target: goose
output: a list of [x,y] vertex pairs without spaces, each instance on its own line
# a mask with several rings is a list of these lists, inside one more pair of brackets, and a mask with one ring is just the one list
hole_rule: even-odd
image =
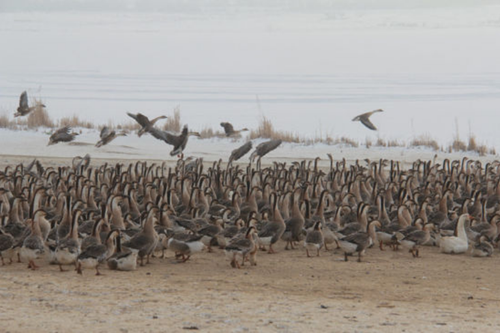
[[[422,230],[416,230],[409,233],[405,236],[401,237],[397,237],[399,240],[399,242],[403,247],[408,248],[410,253],[412,253],[413,257],[419,257],[419,246],[423,244],[428,242],[431,236],[429,231],[434,228],[434,224],[425,224]],[[396,232],[395,236],[399,236],[401,232]]]
[[248,131],[247,127],[237,131],[236,131],[231,123],[227,122],[222,122],[221,121],[220,126],[224,128],[225,134],[228,137],[232,136],[236,136],[240,134],[241,132]]
[[144,133],[149,132],[156,122],[161,119],[166,119],[167,117],[163,115],[162,115],[151,120],[146,116],[140,113],[134,114],[127,112],[127,115],[135,120],[141,127],[141,128],[138,133],[138,136],[141,137]]
[[154,127],[149,130],[150,134],[157,139],[161,140],[168,144],[173,146],[172,152],[171,150],[170,155],[171,156],[179,155],[182,160],[183,156],[183,151],[187,145],[188,139],[190,135],[200,136],[199,133],[193,132],[189,132],[186,124],[184,126],[180,135],[175,135],[170,133],[166,131],[162,131]]
[[228,161],[228,168],[232,163],[233,161],[237,161],[238,160],[249,152],[252,148],[252,143],[253,142],[249,141],[247,142],[238,148],[232,151]]
[[88,247],[78,255],[77,260],[77,273],[81,275],[83,273],[82,268],[94,268],[96,271],[96,275],[102,275],[99,271],[99,265],[102,263],[114,253],[115,249],[115,238],[119,235],[120,231],[118,230],[113,230],[108,233],[105,241],[105,245],[101,244],[95,244]]
[[323,234],[321,228],[322,228],[321,221],[317,221],[314,226],[312,230],[308,231],[306,237],[304,244],[306,251],[307,257],[310,257],[309,251],[312,250],[310,251],[316,250],[317,254],[317,256],[320,256],[320,250],[323,245],[324,241]]
[[373,244],[376,240],[375,227],[381,228],[381,223],[378,221],[372,221],[368,227],[368,233],[364,232],[356,232],[346,236],[338,239],[339,245],[344,252],[344,260],[348,262],[348,255],[351,255],[358,252],[358,262],[361,262],[361,257],[364,253],[367,248]]
[[373,111],[372,111],[361,114],[352,119],[352,121],[359,121],[369,129],[372,130],[377,130],[377,129],[373,123],[369,119],[371,115],[377,112],[383,112],[383,110],[382,109],[378,109]]
[[476,244],[473,245],[472,252],[472,256],[475,257],[490,257],[492,254],[494,250],[493,245],[488,241],[486,236],[481,236],[479,240]]
[[168,243],[167,245],[168,249],[174,252],[176,258],[181,259],[182,262],[189,260],[192,254],[200,252],[204,250],[206,246],[202,241],[202,235],[178,234],[174,234],[168,239]]
[[270,152],[274,150],[280,145],[281,145],[282,141],[281,139],[273,139],[275,140],[271,140],[263,142],[256,147],[254,151],[251,155],[250,157],[250,161],[254,161],[256,156],[260,157],[261,158]]
[[[14,115],[14,117],[26,116],[37,108],[37,106],[33,106],[31,107],[29,106],[27,92],[25,91],[23,92],[22,92],[20,96],[19,105],[17,109],[17,111]],[[46,107],[45,105],[40,103],[39,106],[42,107]]]
[[0,228],[0,258],[2,262],[2,266],[5,265],[4,259],[9,259],[10,261],[10,265],[13,261],[13,259],[12,259],[15,255],[14,242],[14,238],[10,234],[3,232]]
[[258,239],[259,245],[264,247],[269,246],[268,254],[276,253],[275,252],[272,247],[282,236],[286,228],[285,223],[278,208],[278,201],[276,193],[272,193],[272,197],[274,212],[273,220],[265,224],[262,229],[258,234]]
[[305,222],[304,217],[299,207],[299,199],[302,190],[303,189],[299,188],[294,191],[292,198],[293,203],[292,206],[292,217],[285,221],[286,227],[285,231],[282,236],[282,240],[287,242],[285,250],[289,250],[289,244],[293,250],[294,247],[292,243],[301,241],[303,238],[303,229]]
[[143,229],[138,233],[133,236],[130,240],[123,244],[123,247],[130,249],[132,251],[136,251],[141,262],[141,266],[144,266],[144,257],[147,257],[147,263],[149,263],[149,258],[151,254],[155,248],[158,237],[157,233],[154,228],[155,219],[154,214],[157,208],[151,208],[145,221]]
[[45,251],[44,243],[42,237],[41,231],[37,221],[29,219],[25,222],[31,227],[31,234],[24,239],[22,246],[19,253],[21,258],[28,261],[28,268],[34,270],[38,269],[40,267],[35,264],[34,260],[39,258]]
[[136,270],[137,266],[137,259],[138,253],[135,251],[123,251],[121,244],[121,234],[116,235],[116,248],[115,252],[112,256],[107,259],[107,264],[109,269],[113,270],[126,271],[131,271]]
[[60,142],[69,142],[73,141],[78,134],[74,132],[70,133],[70,128],[68,125],[57,130],[50,136],[48,145],[51,145],[56,144]]
[[468,238],[465,229],[465,224],[470,221],[471,216],[467,214],[462,214],[459,218],[456,229],[456,236],[451,236],[441,237],[439,241],[440,252],[450,254],[456,254],[465,253],[468,249]]
[[67,265],[76,264],[76,261],[80,253],[80,243],[78,237],[78,221],[82,213],[83,212],[77,208],[73,213],[72,221],[69,233],[67,237],[59,242],[55,251],[55,259],[59,266],[61,272],[65,271],[62,266]]
[[125,136],[128,135],[124,132],[116,133],[116,131],[115,130],[111,130],[109,127],[105,126],[101,129],[100,136],[100,141],[97,142],[95,146],[98,148],[109,143],[119,136]]
[[[230,259],[230,263],[233,268],[240,268],[243,266],[247,256],[252,266],[257,266],[256,258],[257,246],[254,240],[255,228],[252,226],[250,226],[245,234],[245,238],[241,239],[237,239],[226,246],[225,251],[226,257]],[[241,266],[238,261],[241,257]]]

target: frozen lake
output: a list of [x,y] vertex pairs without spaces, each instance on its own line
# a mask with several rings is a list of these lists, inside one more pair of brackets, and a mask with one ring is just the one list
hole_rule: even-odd
[[[322,10],[282,10],[278,7],[240,11],[233,6],[191,13],[180,11],[61,12],[55,11],[42,12],[0,11],[0,113],[13,114],[21,92],[26,89],[30,96],[42,98],[54,119],[75,114],[97,123],[120,123],[130,121],[125,112],[140,112],[153,116],[172,113],[173,108],[180,104],[182,120],[197,130],[207,126],[218,130],[220,121],[230,121],[237,127],[255,127],[262,115],[271,119],[276,128],[295,132],[305,136],[347,136],[363,142],[368,138],[409,140],[415,136],[428,135],[447,146],[457,133],[465,141],[472,132],[479,142],[500,149],[500,137],[497,133],[500,122],[500,6],[484,4],[474,6],[427,8],[350,9],[333,7]],[[355,115],[379,108],[386,111],[371,118],[380,131],[374,132],[351,120]]]

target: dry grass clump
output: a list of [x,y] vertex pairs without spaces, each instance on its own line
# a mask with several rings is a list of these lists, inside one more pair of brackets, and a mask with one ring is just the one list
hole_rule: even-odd
[[59,120],[59,127],[63,127],[67,126],[72,127],[80,127],[90,129],[95,128],[95,126],[92,122],[80,120],[78,116],[74,115],[70,117],[64,117]]
[[365,141],[365,145],[368,150],[372,145],[372,141],[368,138],[366,138]]
[[294,132],[281,131],[275,130],[273,125],[271,121],[267,117],[263,116],[259,122],[258,128],[254,130],[250,130],[249,138],[252,139],[262,138],[273,139],[280,139],[284,142],[303,143],[307,140],[299,138],[301,137]]
[[[39,100],[35,100],[35,108],[28,116],[26,123],[27,127],[31,129],[41,127],[46,127],[50,128],[54,127],[54,123],[46,110],[42,105],[42,102]],[[17,124],[20,124],[19,120]]]
[[163,128],[165,131],[174,132],[180,132],[181,130],[181,125],[180,106],[176,106],[174,109],[173,116],[168,117],[166,122]]
[[337,144],[342,144],[356,148],[360,145],[355,141],[352,139],[346,137],[342,137],[338,139],[337,140]]
[[423,135],[413,139],[410,143],[410,147],[427,147],[432,149],[436,151],[438,151],[440,148],[436,140],[433,139],[428,136],[424,135]]
[[375,144],[376,147],[387,147],[387,142],[383,140],[383,139],[379,137],[378,139],[377,137],[377,140]]
[[452,143],[451,146],[451,150],[454,151],[467,151],[467,146],[464,142],[457,138],[455,138]]
[[6,114],[2,114],[1,116],[0,114],[0,128],[9,128],[11,124],[11,123],[8,116]]
[[213,129],[213,128],[206,126],[199,132],[200,136],[200,139],[207,139],[216,137],[219,138],[225,138],[226,136],[225,134],[220,131],[214,130]]

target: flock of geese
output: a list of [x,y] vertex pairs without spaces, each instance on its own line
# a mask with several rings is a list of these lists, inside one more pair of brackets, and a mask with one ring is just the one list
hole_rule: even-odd
[[74,159],[71,166],[45,167],[36,159],[28,165],[7,166],[0,174],[0,254],[2,263],[25,262],[31,270],[38,269],[41,262],[58,265],[61,271],[73,266],[80,275],[85,269],[95,269],[97,275],[102,264],[110,269],[129,271],[148,263],[151,256],[171,251],[180,262],[185,262],[204,249],[217,255],[221,248],[233,268],[239,268],[245,264],[256,265],[259,249],[271,254],[283,251],[278,245],[287,243],[284,250],[301,251],[308,257],[338,248],[342,250],[346,261],[354,254],[359,262],[366,251],[407,248],[414,257],[419,257],[423,246],[438,246],[444,254],[470,253],[474,257],[490,257],[498,245],[500,221],[500,161],[486,164],[466,159],[438,163],[418,160],[405,171],[397,161],[359,161],[349,166],[345,160],[336,161],[329,154],[330,166],[326,171],[318,167],[318,160],[295,162],[289,165],[275,162],[267,167],[251,163],[244,166],[215,162],[206,168],[202,159],[179,159],[174,166],[142,163],[91,166],[89,157]]
[[[160,119],[167,119],[167,116],[162,115],[151,120],[146,116],[140,113],[135,114],[127,112],[127,115],[136,121],[140,126],[138,133],[139,137],[147,133],[173,147],[170,153],[171,157],[177,155],[181,157],[190,136],[200,136],[199,132],[190,132],[187,125],[184,126],[180,134],[177,134],[161,130],[154,126]],[[50,136],[48,145],[53,145],[62,142],[72,142],[79,133],[71,132],[70,126],[65,126],[54,131]],[[126,132],[117,132],[105,125],[100,132],[100,140],[94,145],[98,148],[104,146],[120,136],[126,136]],[[20,96],[19,105],[13,117],[27,116],[31,113],[36,110],[37,106],[29,106],[27,93],[25,90]],[[373,111],[361,114],[352,119],[354,121],[359,121],[368,128],[372,130],[378,130],[375,126],[369,119],[372,114],[383,111],[381,108]],[[224,130],[226,137],[234,137],[249,129],[235,130],[232,124],[228,122],[221,122],[220,125]],[[260,149],[255,150],[261,152],[265,151],[264,155],[275,149],[281,144],[281,140],[272,140],[268,142],[261,143]],[[237,160],[252,149],[252,142],[248,142],[234,151],[233,160]],[[39,104],[38,107],[45,107],[45,104]],[[264,156],[257,153],[258,156]]]
[[[330,166],[328,170],[318,168],[319,157],[312,161],[301,161],[290,164],[274,162],[271,166],[262,167],[260,159],[281,144],[281,140],[266,141],[256,147],[247,166],[232,164],[253,149],[250,141],[232,151],[226,165],[220,160],[207,167],[201,158],[184,158],[183,151],[192,132],[185,126],[179,135],[160,130],[155,125],[165,115],[150,120],[145,115],[128,113],[140,126],[139,137],[147,133],[173,147],[171,156],[180,155],[176,165],[137,163],[91,166],[90,156],[74,158],[71,166],[45,167],[36,159],[28,165],[7,166],[0,174],[0,256],[2,263],[25,262],[31,270],[38,269],[41,261],[57,265],[62,272],[69,266],[81,274],[86,269],[93,269],[100,275],[99,266],[106,264],[110,269],[128,271],[149,263],[150,257],[170,250],[178,261],[186,262],[195,254],[206,249],[211,253],[216,246],[223,250],[232,267],[239,268],[247,263],[257,266],[257,253],[261,250],[273,255],[279,242],[286,243],[285,250],[302,250],[307,257],[320,256],[321,250],[342,249],[345,261],[354,254],[359,262],[368,249],[389,247],[396,251],[401,247],[407,248],[413,257],[420,257],[421,246],[439,246],[441,252],[448,254],[470,253],[473,257],[487,257],[492,255],[499,242],[500,220],[500,162],[483,164],[467,159],[439,162],[418,160],[405,171],[397,160],[359,161],[349,166],[344,159],[335,161],[329,153]],[[48,144],[72,141],[75,135],[66,127],[53,132]],[[28,105],[27,94],[23,91],[16,116],[25,116],[35,109]],[[105,127],[97,147],[105,145],[122,134]],[[353,118],[373,130],[377,130],[368,118],[380,109]],[[248,129],[236,131],[230,123],[222,122],[226,136],[232,136]]]

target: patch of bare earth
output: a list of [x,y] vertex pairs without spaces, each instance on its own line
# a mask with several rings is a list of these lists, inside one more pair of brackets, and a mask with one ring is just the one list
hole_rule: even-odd
[[166,259],[154,258],[151,263],[133,272],[119,272],[102,269],[103,276],[95,276],[93,271],[85,270],[82,277],[73,272],[59,272],[58,266],[50,266],[41,262],[40,271],[29,271],[24,263],[17,263],[0,267],[0,331],[5,332],[161,332],[180,332],[194,330],[205,332],[379,332],[473,332],[500,332],[500,260],[497,251],[492,258],[479,259],[464,255],[449,256],[439,253],[437,248],[423,247],[420,258],[415,259],[406,251],[370,249],[361,264],[354,259],[345,263],[339,250],[321,253],[321,257],[307,258],[302,248],[290,251],[283,250],[284,243],[275,247],[279,252],[273,255],[262,252],[258,254],[258,267],[244,266],[241,270],[231,268],[222,250],[195,255],[186,264],[177,263],[170,252]]

